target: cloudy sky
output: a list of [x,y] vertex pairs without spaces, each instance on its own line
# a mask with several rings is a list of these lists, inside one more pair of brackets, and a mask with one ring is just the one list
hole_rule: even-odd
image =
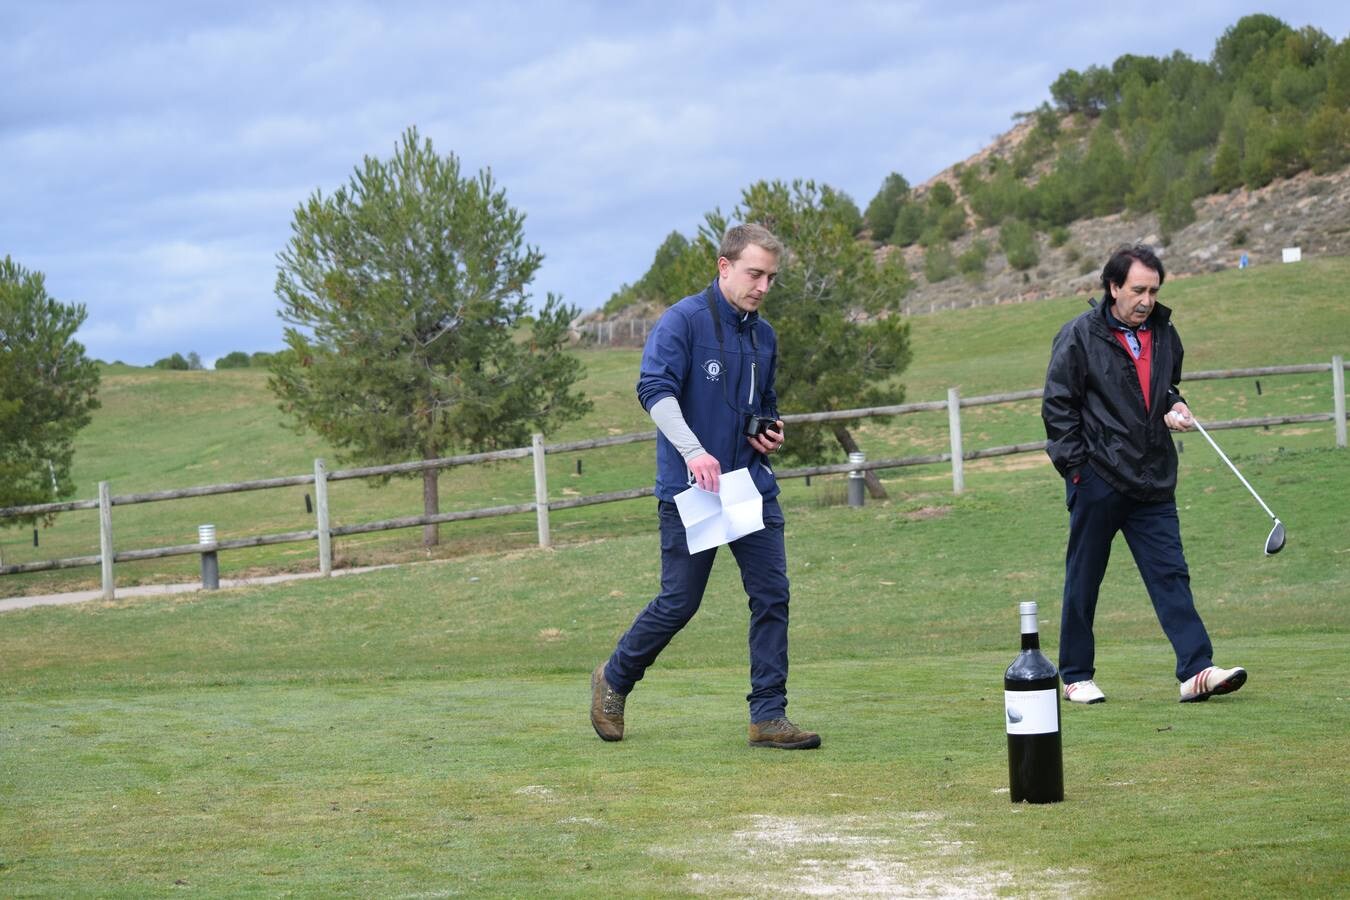
[[283,345],[274,287],[277,254],[287,242],[293,211],[313,190],[341,187],[364,155],[387,157],[410,124],[473,171],[488,166],[526,220],[527,239],[546,255],[532,292],[556,292],[581,309],[597,308],[622,283],[639,278],[669,231],[693,232],[708,209],[734,207],[741,189],[759,178],[813,178],[842,189],[864,206],[892,170],[917,183],[981,148],[1011,124],[1011,116],[1049,99],[1048,86],[1064,69],[1109,64],[1122,53],[1208,57],[1218,36],[1244,14],[1261,10],[1343,39],[1350,31],[1350,4],[1277,0],[1247,9],[1228,2],[1114,3],[1108,18],[1081,2],[972,3],[961,0],[894,2],[442,2],[0,2],[0,252],[46,275],[49,294],[89,309],[80,337],[93,357],[144,365],[173,352],[197,351],[208,364],[230,350],[275,350]]

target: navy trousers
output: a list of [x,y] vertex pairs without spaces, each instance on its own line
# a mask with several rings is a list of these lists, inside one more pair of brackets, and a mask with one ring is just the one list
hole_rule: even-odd
[[[768,500],[763,504],[764,529],[733,541],[729,545],[739,567],[750,610],[749,643],[751,692],[747,696],[752,723],[784,715],[787,702],[789,585],[786,570],[783,516],[777,500]],[[638,615],[630,628],[620,639],[606,666],[605,676],[614,691],[629,693],[673,638],[699,609],[718,547],[690,555],[676,504],[660,501],[659,508],[662,562],[660,592]]]
[[1212,645],[1195,607],[1189,583],[1188,569],[1183,553],[1175,501],[1145,503],[1124,496],[1093,471],[1090,465],[1083,465],[1079,484],[1067,483],[1066,501],[1071,516],[1061,617],[1059,667],[1064,684],[1094,678],[1093,622],[1100,588],[1108,563],[1113,539],[1118,532],[1123,532],[1161,625],[1176,654],[1176,675],[1179,681],[1187,679],[1211,665]]

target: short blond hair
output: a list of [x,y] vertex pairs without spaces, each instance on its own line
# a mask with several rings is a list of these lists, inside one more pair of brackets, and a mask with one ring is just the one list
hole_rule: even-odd
[[719,257],[733,262],[739,259],[747,246],[755,245],[776,256],[782,257],[785,248],[781,240],[765,227],[756,223],[746,223],[728,228],[723,236],[718,253]]

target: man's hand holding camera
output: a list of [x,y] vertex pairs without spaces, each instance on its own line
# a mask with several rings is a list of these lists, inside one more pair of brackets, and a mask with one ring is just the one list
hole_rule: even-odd
[[776,419],[771,426],[767,427],[756,434],[747,438],[753,448],[761,453],[768,454],[775,452],[780,449],[784,441],[784,425],[782,419]]

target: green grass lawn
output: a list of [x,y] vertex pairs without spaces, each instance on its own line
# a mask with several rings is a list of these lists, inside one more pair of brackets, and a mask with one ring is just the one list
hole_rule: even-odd
[[1350,715],[1341,678],[1350,615],[1343,491],[1328,490],[1350,472],[1345,452],[1310,449],[1243,456],[1239,462],[1290,525],[1288,549],[1263,558],[1264,515],[1213,455],[1183,454],[1181,515],[1195,590],[1222,665],[1246,665],[1253,677],[1240,693],[1204,704],[1178,705],[1172,656],[1122,544],[1098,616],[1098,679],[1111,698],[1105,706],[1064,708],[1066,802],[1045,808],[1009,804],[999,678],[1017,649],[1017,601],[1041,601],[1044,644],[1054,653],[1065,522],[1060,481],[1048,470],[979,468],[960,498],[938,485],[890,481],[898,499],[858,510],[788,498],[788,543],[793,592],[791,715],[825,736],[820,752],[782,753],[748,748],[745,741],[746,613],[734,566],[723,553],[703,608],[630,698],[628,739],[603,745],[587,723],[587,675],[655,589],[658,561],[650,500],[640,503],[643,528],[558,549],[484,554],[323,581],[5,613],[0,636],[0,895],[17,896],[299,895],[304,896],[882,895],[1330,896],[1346,889]]
[[[1246,665],[1252,676],[1239,694],[1180,706],[1171,656],[1122,541],[1098,610],[1098,676],[1109,703],[1063,709],[1066,802],[1040,808],[1009,803],[1000,675],[1017,650],[1019,600],[1040,601],[1043,643],[1054,657],[1066,522],[1062,484],[1040,454],[971,463],[959,497],[941,465],[882,473],[892,499],[856,510],[837,505],[839,480],[789,481],[784,494],[793,596],[791,716],[825,737],[821,751],[785,754],[746,746],[746,608],[734,564],[722,553],[703,607],[628,701],[628,737],[619,745],[599,742],[587,722],[588,674],[655,591],[659,559],[651,499],[555,514],[555,550],[535,549],[532,515],[445,528],[444,559],[331,580],[6,612],[0,626],[0,896],[567,896],[1325,896],[1348,890],[1350,718],[1342,671],[1350,626],[1350,546],[1344,510],[1350,459],[1322,424],[1222,433],[1221,444],[1290,528],[1284,553],[1261,555],[1269,520],[1202,440],[1185,438],[1178,500],[1193,586],[1222,665]],[[121,492],[305,472],[326,449],[282,430],[257,372],[153,373],[110,370],[100,411],[77,455],[83,494],[105,477]],[[1350,331],[1338,292],[1350,264],[1339,259],[1169,283],[1193,369],[1327,360]],[[906,377],[910,400],[1036,387],[1053,331],[1079,304],[1055,301],[916,318],[916,362]],[[119,547],[190,541],[200,520],[259,532],[306,528],[301,491],[117,509]],[[1186,390],[1199,416],[1213,418],[1330,408],[1330,379],[1289,376],[1262,385],[1227,380]],[[631,394],[635,352],[587,353],[595,413],[551,441],[648,428]],[[649,445],[586,454],[549,460],[554,497],[649,483]],[[446,508],[530,499],[528,462],[448,474]],[[873,458],[943,448],[945,414],[862,425],[858,437]],[[1040,438],[1036,404],[968,410],[968,446]],[[416,511],[416,483],[375,491],[346,481],[333,487],[338,522]],[[347,562],[422,556],[410,531],[338,543]],[[311,546],[298,546],[222,557],[222,570],[313,567]],[[41,552],[91,541],[76,512],[45,532]],[[119,567],[119,580],[190,578],[195,561],[176,569]],[[1,547],[7,561],[26,551],[11,532]],[[1272,306],[1292,307],[1271,339]],[[5,579],[28,588],[64,582]]]
[[[100,394],[104,407],[80,436],[74,465],[79,498],[93,498],[102,479],[118,494],[309,473],[319,455],[334,469],[344,466],[315,436],[290,432],[266,386],[266,372],[247,370],[175,372],[116,366],[106,369]],[[1342,286],[1350,277],[1350,259],[1334,258],[1171,281],[1162,298],[1175,308],[1190,371],[1324,361],[1350,351],[1350,312],[1344,304]],[[944,399],[949,386],[968,397],[1040,386],[1051,339],[1061,323],[1085,308],[1080,298],[937,313],[913,318],[914,362],[903,376],[908,401]],[[198,524],[213,523],[222,539],[313,529],[303,487],[114,508],[114,541],[118,550],[193,543]],[[335,564],[349,566],[531,547],[536,542],[534,516],[528,515],[442,526],[442,546],[429,552],[420,546],[420,528],[344,538],[335,542]],[[1262,378],[1259,394],[1254,379],[1192,383],[1184,390],[1201,420],[1331,411],[1330,374]],[[546,438],[552,442],[652,430],[632,393],[639,354],[636,350],[582,351],[588,374],[583,388],[596,404],[592,414]],[[550,496],[560,499],[649,485],[653,474],[649,443],[548,457]],[[441,475],[442,510],[449,511],[533,501],[532,463],[522,460],[454,469]],[[33,546],[31,529],[0,529],[0,556],[7,564],[100,552],[96,511],[61,514]],[[854,433],[872,460],[937,453],[949,449],[945,411],[863,422]],[[420,480],[402,479],[373,490],[367,481],[339,481],[329,488],[333,521],[339,525],[421,513]],[[1037,401],[963,410],[966,449],[1043,439]],[[560,546],[648,528],[646,503],[637,501],[553,513],[552,537]],[[1332,425],[1321,423],[1224,433],[1219,439],[1229,455],[1264,454],[1332,446]],[[317,569],[317,549],[312,542],[225,552],[220,558],[223,577]],[[91,567],[0,578],[0,595],[9,596],[99,587],[99,568]],[[190,556],[117,565],[117,585],[197,579],[199,560]],[[933,466],[892,473],[901,492],[951,483],[947,466]],[[787,491],[802,502],[826,502],[842,493],[841,478],[789,483]],[[996,468],[1045,466],[1043,454],[1030,454],[987,464]],[[1198,436],[1184,440],[1187,451],[1211,452]]]

